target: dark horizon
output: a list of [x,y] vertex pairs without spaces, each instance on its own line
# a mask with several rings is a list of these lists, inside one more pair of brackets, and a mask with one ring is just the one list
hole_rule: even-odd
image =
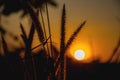
[[66,65],[67,64],[66,68],[67,66],[66,71],[66,77],[67,79],[65,80],[118,80],[120,79],[119,75],[120,71],[120,64],[118,63],[99,63],[99,61],[96,61],[89,63],[76,62],[72,60],[69,58],[67,58],[67,59]]

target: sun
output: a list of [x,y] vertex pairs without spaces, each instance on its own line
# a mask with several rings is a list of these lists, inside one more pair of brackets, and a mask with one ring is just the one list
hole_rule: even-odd
[[79,43],[75,42],[77,43],[72,44],[71,48],[70,46],[68,53],[67,51],[67,56],[73,60],[80,62],[82,62],[85,63],[83,62],[87,63],[91,62],[93,59],[93,55],[92,55],[90,46],[86,43]]
[[75,59],[80,60],[84,60],[85,56],[85,52],[82,50],[76,50],[74,53],[74,55]]

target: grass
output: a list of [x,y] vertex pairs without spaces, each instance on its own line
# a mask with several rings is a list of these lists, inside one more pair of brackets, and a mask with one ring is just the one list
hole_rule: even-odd
[[[49,17],[48,13],[47,4],[46,6],[48,18],[49,30],[49,36],[47,39],[45,30],[44,21],[43,23],[42,21],[44,30],[43,30],[40,22],[38,18],[39,15],[38,12],[39,11],[35,12],[30,4],[26,2],[24,2],[24,7],[29,13],[32,20],[32,24],[30,28],[30,33],[27,35],[22,24],[20,24],[21,32],[22,32],[21,37],[25,46],[24,51],[25,56],[24,57],[22,60],[19,55],[23,50],[24,49],[18,49],[21,51],[19,51],[16,49],[11,55],[8,49],[7,44],[6,42],[3,34],[1,34],[2,45],[4,52],[5,56],[9,55],[8,56],[7,58],[2,58],[4,57],[0,56],[1,61],[0,66],[2,66],[3,69],[1,73],[3,73],[5,70],[5,73],[9,72],[9,74],[3,74],[4,78],[3,76],[4,79],[7,77],[12,80],[49,80],[59,80],[56,76],[60,77],[60,80],[65,80],[65,66],[67,66],[63,64],[65,64],[65,56],[66,52],[74,41],[79,32],[83,29],[86,23],[86,21],[83,21],[73,33],[68,40],[66,44],[65,42],[66,36],[67,27],[66,29],[66,18],[67,18],[65,5],[64,3],[62,11],[61,22],[60,45],[60,49],[57,49],[52,43],[51,34]],[[37,54],[32,53],[32,46],[35,30],[36,30],[41,44],[37,46],[39,46],[43,48],[36,53]],[[109,63],[113,57],[116,53],[120,45],[120,41],[119,39],[118,43],[113,51],[113,52],[110,58],[107,63]],[[0,27],[0,32],[5,33],[7,32]],[[50,39],[50,47],[48,47],[48,42]],[[51,52],[54,55],[50,55],[50,50]],[[47,44],[47,50],[46,47],[45,47]],[[14,75],[16,76],[11,76]],[[43,21],[43,19],[41,20]],[[19,70],[21,71],[18,71]],[[20,75],[17,75],[18,74]]]

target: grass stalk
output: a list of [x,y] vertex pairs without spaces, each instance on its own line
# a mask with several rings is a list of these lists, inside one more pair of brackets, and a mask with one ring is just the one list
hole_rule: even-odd
[[67,51],[70,46],[79,32],[80,32],[86,23],[86,21],[85,21],[81,24],[80,25],[73,33],[69,39],[66,44],[65,50]]
[[[48,24],[49,36],[51,36],[51,32],[50,23],[49,14],[48,9],[47,0],[45,5],[46,7],[47,19]],[[52,37],[50,37],[50,51],[51,49],[50,57],[52,57],[53,56],[52,51]]]
[[64,66],[65,68],[64,63],[64,58],[65,54],[64,56],[65,50],[65,30],[66,32],[65,28],[65,24],[66,14],[65,5],[64,3],[62,13],[61,26],[61,33],[60,46],[60,60],[61,72],[60,71],[61,80],[65,80],[65,75],[64,72],[65,74],[64,70]]
[[[45,24],[42,12],[41,8],[40,7],[40,11],[42,22],[43,26],[43,30],[45,38],[46,40],[47,38],[45,26]],[[48,43],[46,43],[47,47],[47,51],[50,57],[50,53]]]
[[120,46],[120,36],[119,39],[117,43],[117,44],[113,50],[113,51],[109,59],[108,59],[107,63],[111,62],[112,59],[117,52]]

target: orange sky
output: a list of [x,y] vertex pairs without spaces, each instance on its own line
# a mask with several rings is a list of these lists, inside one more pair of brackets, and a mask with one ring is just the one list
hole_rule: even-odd
[[[119,8],[120,6],[118,6],[116,0],[92,0],[94,1],[88,0],[63,0],[62,2],[59,0],[57,1],[60,3],[58,9],[50,9],[51,13],[51,21],[53,25],[55,21],[57,25],[53,26],[53,31],[54,33],[56,31],[56,35],[55,33],[54,35],[56,36],[60,28],[60,21],[61,11],[62,7],[61,7],[64,2],[66,5],[66,11],[67,15],[66,20],[66,27],[67,39],[68,39],[70,35],[79,25],[82,21],[87,20],[87,22],[84,28],[80,33],[73,44],[74,45],[79,44],[80,47],[82,43],[84,45],[85,44],[88,49],[90,47],[91,54],[95,53],[94,54],[94,57],[100,57],[101,59],[101,61],[106,61],[112,52],[112,51],[117,43],[120,33],[120,22],[117,21],[116,16],[120,16],[119,14],[120,14]],[[58,30],[57,32],[55,27],[59,25]],[[92,43],[92,47],[91,49],[91,45]],[[57,42],[59,39],[58,37]],[[56,21],[57,19],[57,23]],[[54,13],[56,14],[53,14]]]
[[[94,57],[100,57],[101,61],[106,61],[112,52],[112,51],[116,44],[120,33],[120,22],[117,21],[116,16],[120,16],[120,9],[119,11],[120,6],[117,6],[117,2],[115,2],[116,0],[77,0],[58,0],[56,1],[60,4],[59,5],[57,8],[49,7],[50,19],[50,21],[52,29],[53,42],[58,46],[59,46],[60,33],[60,29],[61,13],[63,3],[67,4],[66,5],[66,40],[68,40],[68,39],[72,33],[79,25],[82,21],[87,20],[87,22],[85,26],[78,36],[77,36],[75,41],[72,45],[71,47],[77,44],[77,45],[81,46],[83,45],[87,47],[85,48],[90,50],[89,54],[94,54]],[[4,25],[6,29],[7,29],[12,32],[19,35],[20,34],[20,30],[19,25],[20,21],[21,21],[18,15],[19,13],[18,14],[14,14],[8,17],[2,17],[2,25]],[[22,22],[25,26],[26,31],[30,30],[29,29],[27,24],[29,20],[30,19],[24,18],[26,19],[22,19]],[[37,37],[35,37],[35,39],[34,44],[38,44]],[[46,13],[44,13],[44,18],[46,18]],[[92,48],[91,46],[92,43]]]

